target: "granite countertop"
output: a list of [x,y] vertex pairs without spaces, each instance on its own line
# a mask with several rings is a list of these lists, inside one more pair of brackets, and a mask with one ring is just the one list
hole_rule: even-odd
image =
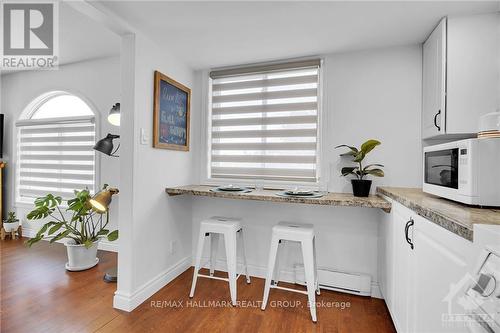
[[382,209],[388,213],[391,208],[391,203],[379,196],[371,195],[365,198],[355,197],[351,194],[345,193],[328,193],[324,196],[319,198],[293,197],[282,197],[275,195],[279,190],[275,189],[253,190],[247,193],[225,192],[213,192],[209,190],[215,186],[199,185],[187,185],[189,186],[167,187],[165,192],[172,196],[184,194],[190,194],[198,196],[203,196],[234,199],[247,200],[267,201],[271,202],[288,203],[309,204],[339,206],[355,207],[378,208]]
[[485,224],[500,225],[500,209],[479,208],[458,203],[425,193],[419,188],[377,187],[377,194],[384,195],[402,204],[425,218],[438,225],[468,240],[473,241],[473,228],[474,224]]

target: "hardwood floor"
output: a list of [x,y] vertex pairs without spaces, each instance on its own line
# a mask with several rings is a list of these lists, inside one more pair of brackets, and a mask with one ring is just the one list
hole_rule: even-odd
[[306,302],[306,296],[279,290],[271,290],[270,301],[265,312],[260,309],[264,280],[253,277],[249,286],[242,277],[238,282],[238,297],[241,306],[235,308],[229,305],[229,290],[226,282],[199,278],[194,299],[187,298],[191,282],[192,269],[186,271],[131,313],[123,312],[112,308],[112,299],[116,285],[102,282],[103,272],[117,263],[115,253],[99,251],[100,263],[96,268],[81,272],[65,272],[66,253],[63,245],[44,242],[27,249],[20,240],[7,240],[0,243],[1,257],[1,297],[0,332],[213,332],[356,332],[396,332],[383,300],[355,296],[323,290],[317,301],[322,303],[318,309],[318,324],[312,324]]

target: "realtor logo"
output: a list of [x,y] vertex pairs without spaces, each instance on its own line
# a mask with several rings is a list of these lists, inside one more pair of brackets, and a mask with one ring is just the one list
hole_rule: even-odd
[[1,39],[2,37],[1,69],[53,69],[57,67],[58,59],[57,55],[58,51],[58,6],[57,2],[44,1],[35,3],[19,2],[3,2],[1,10],[2,24],[2,28]]

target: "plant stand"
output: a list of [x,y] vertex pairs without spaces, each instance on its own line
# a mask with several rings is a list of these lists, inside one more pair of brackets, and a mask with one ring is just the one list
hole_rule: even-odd
[[[18,235],[20,239],[22,236],[22,228],[20,225],[17,229],[10,232],[6,232],[2,224],[0,231],[0,239],[4,241],[7,236],[10,236],[13,240],[17,238]],[[17,237],[16,235],[17,233]]]
[[117,282],[117,268],[116,266],[114,267],[109,269],[105,271],[105,274],[103,278],[104,281],[109,283],[116,282]]

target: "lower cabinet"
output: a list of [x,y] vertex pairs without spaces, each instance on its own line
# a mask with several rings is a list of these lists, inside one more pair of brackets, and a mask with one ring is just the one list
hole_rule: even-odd
[[389,214],[384,213],[380,227],[380,273],[379,280],[382,293],[385,299],[395,325],[398,332],[430,333],[435,332],[467,332],[466,327],[459,322],[449,321],[456,315],[464,315],[464,310],[460,304],[464,290],[469,286],[462,283],[467,278],[469,257],[472,253],[472,243],[425,219],[398,203],[394,202],[392,210]]

